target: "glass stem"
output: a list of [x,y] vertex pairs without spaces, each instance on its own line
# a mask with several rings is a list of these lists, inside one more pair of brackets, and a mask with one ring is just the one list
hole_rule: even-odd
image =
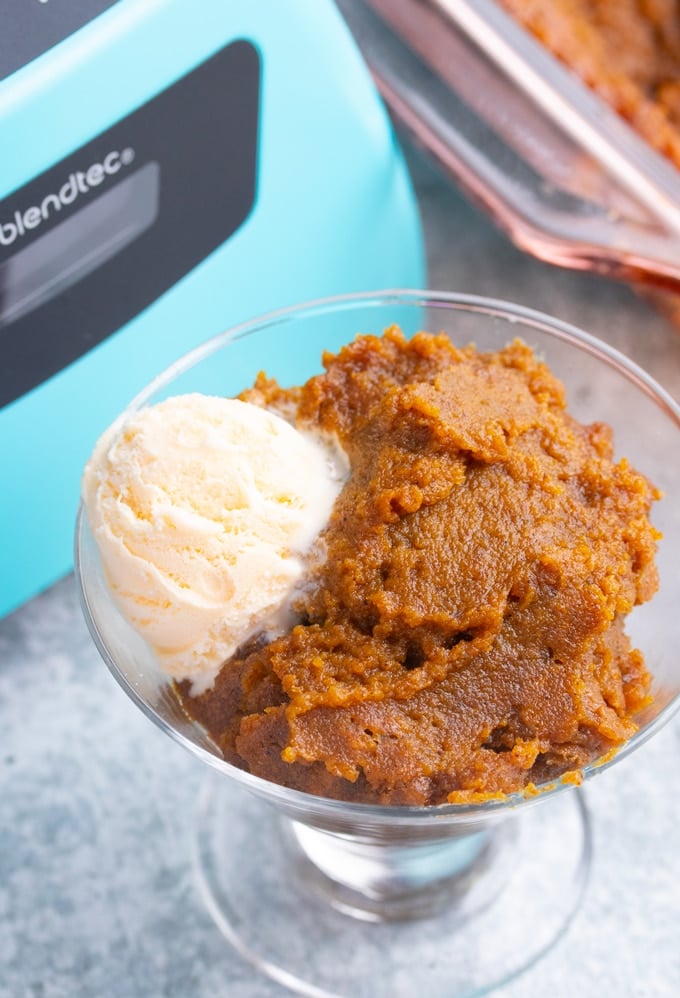
[[288,850],[306,887],[345,913],[370,921],[391,921],[428,916],[455,902],[460,904],[474,882],[488,866],[492,856],[505,838],[505,823],[494,828],[454,837],[415,844],[388,843],[324,831],[293,820],[286,820],[285,827]]

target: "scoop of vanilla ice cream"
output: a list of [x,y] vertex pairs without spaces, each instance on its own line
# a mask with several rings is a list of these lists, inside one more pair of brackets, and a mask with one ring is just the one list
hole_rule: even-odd
[[154,649],[162,669],[178,680],[191,680],[194,695],[211,687],[222,665],[246,639],[263,629],[273,635],[290,625],[289,599],[304,570],[304,554],[327,522],[346,471],[342,453],[301,432],[273,413],[240,400],[190,394],[170,398],[113,424],[101,437],[84,472],[81,492],[89,521],[100,551],[109,586],[124,615]]

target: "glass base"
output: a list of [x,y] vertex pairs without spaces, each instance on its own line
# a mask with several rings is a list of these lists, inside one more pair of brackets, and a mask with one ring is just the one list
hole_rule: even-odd
[[[425,986],[429,997],[479,995],[510,980],[536,962],[562,935],[581,901],[588,877],[591,849],[589,819],[581,791],[571,791],[510,816],[482,844],[470,842],[472,860],[466,868],[433,883],[432,890],[407,891],[404,896],[418,899],[414,906],[395,910],[393,896],[371,916],[376,899],[337,883],[310,860],[306,828],[281,817],[271,807],[224,779],[212,779],[202,794],[197,819],[194,858],[199,890],[218,928],[239,953],[263,973],[294,992],[319,998],[400,998],[412,995]],[[430,894],[436,901],[429,907],[426,900]]]

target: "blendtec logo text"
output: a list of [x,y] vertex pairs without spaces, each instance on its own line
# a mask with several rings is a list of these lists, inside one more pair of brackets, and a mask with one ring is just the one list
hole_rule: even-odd
[[90,192],[92,188],[97,187],[109,177],[118,173],[121,168],[130,164],[134,158],[134,150],[128,147],[119,152],[115,150],[108,153],[101,162],[96,162],[90,165],[87,170],[72,172],[57,193],[48,193],[38,205],[33,205],[19,211],[15,211],[11,221],[0,222],[0,246],[9,246],[28,231],[35,229],[53,213],[61,211],[62,207],[68,206],[75,202],[77,198]]

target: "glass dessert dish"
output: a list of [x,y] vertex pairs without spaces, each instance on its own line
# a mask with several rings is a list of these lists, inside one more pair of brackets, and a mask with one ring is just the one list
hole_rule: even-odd
[[[200,892],[218,928],[246,959],[283,986],[311,996],[411,995],[419,983],[433,995],[478,995],[509,980],[542,956],[564,931],[584,894],[590,860],[590,830],[583,794],[569,778],[540,788],[540,792],[475,803],[421,807],[368,805],[321,798],[266,781],[227,763],[214,743],[181,709],[170,679],[160,671],[151,650],[124,619],[110,595],[87,518],[81,508],[76,529],[75,572],[88,628],[110,672],[145,715],[212,769],[199,800],[193,859]],[[624,455],[666,495],[653,511],[654,525],[664,534],[658,550],[659,591],[651,602],[635,609],[626,622],[633,644],[642,650],[653,679],[651,703],[636,717],[640,729],[624,746],[583,770],[584,781],[619,762],[651,736],[680,706],[680,676],[675,649],[680,641],[680,617],[676,610],[680,586],[680,462],[680,408],[649,376],[621,354],[567,324],[516,305],[471,296],[417,291],[387,291],[335,298],[283,310],[225,332],[179,360],[133,400],[127,412],[187,391],[233,396],[251,384],[261,369],[286,386],[300,383],[321,370],[322,351],[335,351],[361,333],[377,333],[397,322],[408,336],[420,329],[446,333],[458,347],[473,342],[479,350],[497,351],[518,336],[530,345],[565,384],[570,411],[580,422],[605,421],[613,427],[617,458]]]

